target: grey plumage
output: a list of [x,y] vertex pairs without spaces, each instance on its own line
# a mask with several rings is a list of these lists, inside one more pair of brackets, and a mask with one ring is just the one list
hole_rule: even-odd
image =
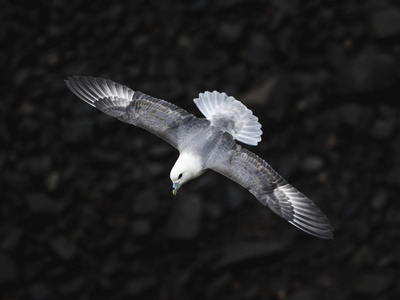
[[76,95],[88,104],[97,108],[103,112],[124,122],[140,127],[149,131],[163,139],[178,149],[178,127],[196,118],[191,114],[169,102],[149,96],[140,92],[134,91],[127,87],[106,79],[78,76],[74,76],[65,81],[69,89]]
[[[69,89],[84,101],[107,114],[127,123],[135,125],[145,129],[165,140],[179,150],[181,154],[188,154],[194,160],[193,167],[198,169],[186,181],[197,177],[207,169],[211,169],[231,179],[247,189],[264,205],[269,207],[275,213],[295,226],[312,235],[327,239],[333,238],[333,229],[326,217],[312,201],[293,187],[268,164],[258,156],[236,143],[234,138],[241,140],[249,144],[256,144],[261,138],[261,132],[258,120],[245,106],[232,97],[217,92],[202,94],[194,102],[208,118],[198,118],[173,104],[160,99],[157,99],[109,80],[90,77],[74,76],[65,81]],[[229,109],[233,103],[234,110]]]
[[225,146],[219,146],[209,161],[207,167],[229,178],[249,190],[263,205],[267,206],[275,213],[295,226],[312,235],[322,238],[333,238],[332,227],[326,217],[312,201],[293,187],[268,164],[262,159],[252,152],[235,143],[227,134],[223,137]]

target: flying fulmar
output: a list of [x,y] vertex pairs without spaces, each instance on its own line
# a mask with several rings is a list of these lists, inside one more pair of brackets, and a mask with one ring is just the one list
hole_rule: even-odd
[[264,205],[269,207],[272,211],[298,228],[314,236],[325,239],[333,239],[333,229],[324,213],[308,198],[291,185],[266,162],[255,154],[236,143],[236,140],[249,145],[256,145],[261,141],[262,129],[257,117],[243,104],[233,97],[216,91],[200,93],[194,102],[205,118],[198,118],[172,103],[150,96],[109,80],[99,78],[80,76],[73,76],[65,80],[67,87],[77,96],[87,103],[105,113],[122,121],[145,129],[166,141],[179,150],[180,154],[170,173],[174,196],[183,184],[201,175],[209,169],[213,170],[229,178],[247,189]]

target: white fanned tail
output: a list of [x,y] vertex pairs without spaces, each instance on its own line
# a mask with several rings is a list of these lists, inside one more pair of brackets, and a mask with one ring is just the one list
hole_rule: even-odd
[[194,99],[195,104],[201,112],[213,125],[218,126],[232,135],[234,139],[249,145],[256,145],[261,141],[262,129],[257,117],[253,115],[252,111],[239,101],[233,97],[226,94],[215,91],[211,92],[207,91],[204,93],[200,93],[198,98]]

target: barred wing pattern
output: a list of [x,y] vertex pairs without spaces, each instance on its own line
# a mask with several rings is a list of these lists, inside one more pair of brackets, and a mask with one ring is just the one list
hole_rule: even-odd
[[220,173],[248,189],[263,205],[267,206],[278,215],[300,229],[310,234],[320,238],[329,239],[333,238],[333,229],[327,218],[311,200],[292,186],[267,163],[255,154],[236,144],[227,154],[226,147],[220,147],[219,153],[213,158],[209,160],[208,168]]
[[166,141],[176,148],[179,148],[179,144],[178,127],[189,122],[191,120],[196,119],[193,115],[173,104],[150,96],[109,80],[99,78],[80,76],[74,76],[68,78],[65,82],[69,89],[77,96],[90,105],[97,108],[103,112],[124,122],[140,127],[149,131]]

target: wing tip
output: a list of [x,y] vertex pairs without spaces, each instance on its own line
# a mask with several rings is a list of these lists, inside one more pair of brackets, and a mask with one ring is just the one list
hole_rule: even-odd
[[328,225],[328,228],[311,228],[307,225],[293,221],[288,222],[306,233],[319,238],[327,240],[331,240],[334,239],[334,232],[333,234],[334,228],[329,224],[331,223],[327,223],[324,225]]
[[78,76],[74,75],[68,77],[64,81],[67,87],[79,98],[88,104],[94,107],[95,107],[95,103],[100,97],[90,89],[91,84],[88,85],[85,81],[86,80],[90,79],[90,77],[84,76]]
[[290,222],[292,224],[303,231],[311,235],[324,239],[333,239],[334,237],[334,232],[333,234],[334,229],[327,218],[326,217],[321,211],[319,211],[320,215],[320,217],[310,221],[302,219],[296,218]]

